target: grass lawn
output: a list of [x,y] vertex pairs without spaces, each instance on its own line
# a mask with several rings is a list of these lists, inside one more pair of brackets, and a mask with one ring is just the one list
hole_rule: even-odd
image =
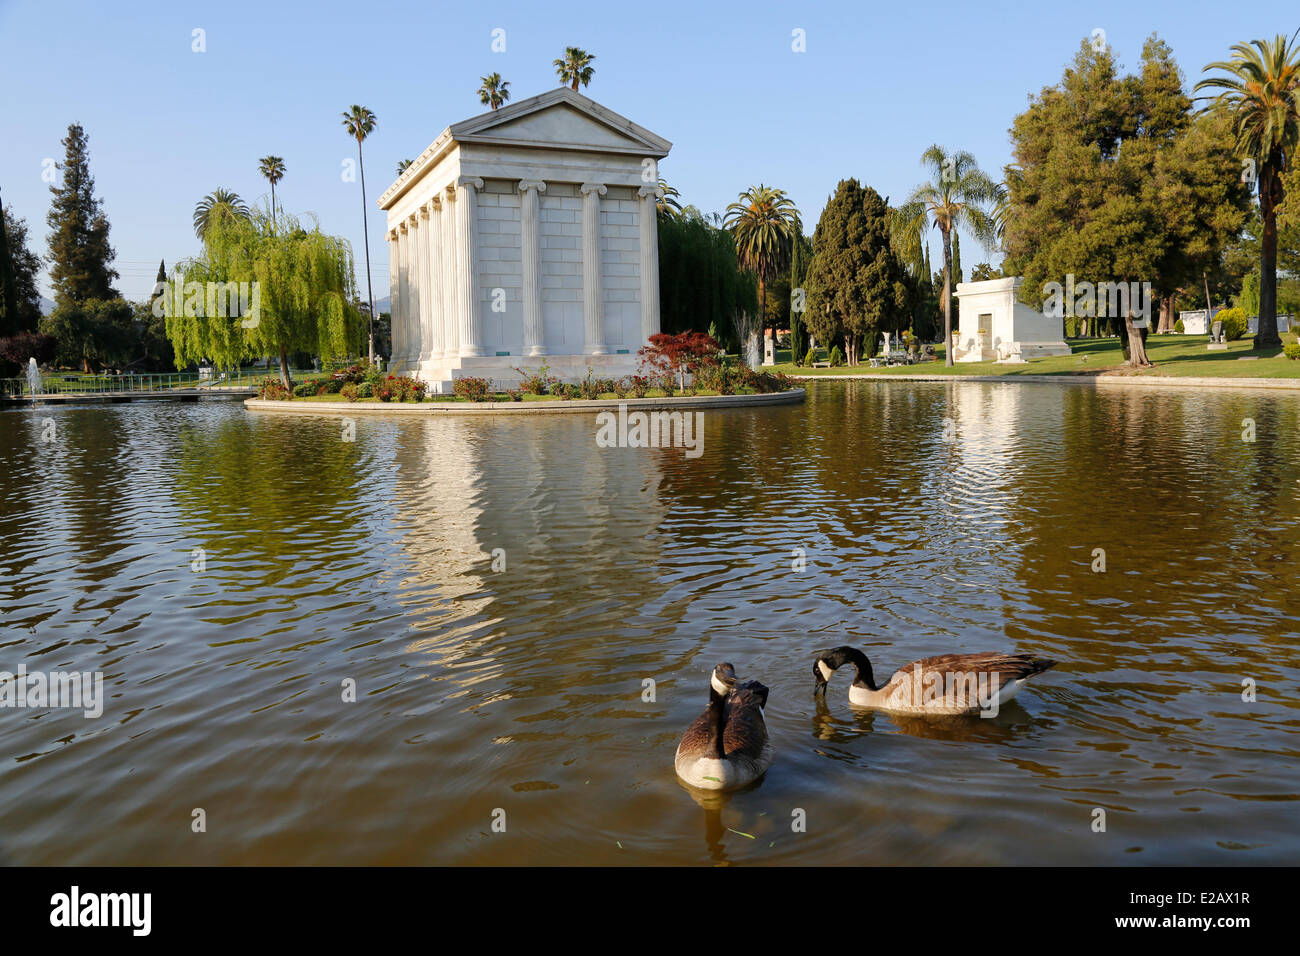
[[[796,366],[786,360],[773,369],[787,374],[809,376],[850,374],[863,376],[920,374],[959,375],[1094,375],[1106,372],[1152,376],[1230,378],[1300,378],[1300,361],[1286,360],[1280,349],[1256,351],[1252,349],[1250,337],[1229,343],[1223,351],[1208,351],[1209,335],[1149,335],[1146,351],[1155,368],[1132,372],[1123,367],[1123,354],[1119,339],[1076,339],[1069,342],[1073,355],[1032,359],[1023,364],[959,363],[950,368],[944,367],[942,346],[937,347],[938,360],[914,365],[875,369],[866,366],[819,369]],[[1283,343],[1296,341],[1295,333],[1283,333]]]

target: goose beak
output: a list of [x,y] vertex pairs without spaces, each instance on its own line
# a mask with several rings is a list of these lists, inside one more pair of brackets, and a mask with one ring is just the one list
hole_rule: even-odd
[[828,685],[828,681],[826,676],[825,671],[829,669],[825,663],[820,659],[814,664],[813,671],[815,680],[814,695],[821,694],[825,694]]

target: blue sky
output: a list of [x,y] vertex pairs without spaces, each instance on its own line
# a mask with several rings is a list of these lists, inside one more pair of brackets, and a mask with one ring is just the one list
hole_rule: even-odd
[[[1294,3],[1134,2],[1075,5],[999,3],[560,3],[315,2],[310,4],[141,2],[103,3],[0,0],[0,68],[5,96],[0,152],[0,187],[6,207],[28,220],[37,253],[44,254],[49,195],[42,161],[61,157],[67,123],[80,121],[89,133],[92,172],[111,223],[122,294],[135,299],[148,295],[160,257],[171,263],[198,251],[190,222],[195,202],[219,185],[252,202],[269,197],[256,160],[270,152],[285,158],[289,172],[276,191],[283,209],[317,214],[325,230],[346,236],[363,262],[359,185],[341,177],[343,161],[356,155],[338,114],[353,102],[375,111],[379,126],[364,146],[375,296],[387,290],[387,249],[376,199],[392,181],[398,160],[415,157],[449,124],[482,112],[476,92],[481,74],[501,72],[517,101],[557,85],[551,61],[569,44],[596,53],[594,81],[583,92],[675,144],[660,172],[701,210],[720,211],[750,184],[763,182],[786,189],[803,212],[808,233],[838,180],[854,175],[898,203],[920,179],[919,155],[932,141],[969,150],[993,174],[1009,160],[1008,128],[1031,94],[1057,81],[1081,40],[1099,27],[1125,67],[1135,68],[1144,39],[1155,30],[1170,44],[1191,86],[1205,63],[1226,57],[1230,43],[1297,29],[1300,11]],[[966,269],[985,257],[969,239],[962,250]],[[506,52],[491,51],[493,29],[505,29]],[[207,52],[192,52],[194,29],[204,30]],[[806,35],[806,52],[792,52],[792,30]]]

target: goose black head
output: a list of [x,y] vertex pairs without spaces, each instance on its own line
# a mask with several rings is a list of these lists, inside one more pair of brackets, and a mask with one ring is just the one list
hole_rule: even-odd
[[847,646],[842,646],[829,650],[818,652],[818,657],[813,668],[815,683],[814,692],[825,693],[831,675],[840,667],[847,663],[851,662],[857,653],[855,649]]
[[737,681],[733,665],[724,661],[715,667],[711,677],[711,684],[714,690],[721,696],[726,697],[735,686]]

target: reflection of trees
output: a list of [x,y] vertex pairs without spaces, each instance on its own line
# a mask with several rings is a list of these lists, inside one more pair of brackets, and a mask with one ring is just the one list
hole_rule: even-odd
[[[126,414],[98,409],[42,409],[32,416],[32,445],[53,468],[42,477],[41,486],[55,496],[66,522],[67,538],[75,549],[77,574],[91,581],[109,580],[120,568],[108,561],[130,538],[129,528],[144,516],[134,512],[135,496],[128,490],[134,468],[131,452],[132,437],[125,423]],[[51,418],[56,429],[52,448],[41,441],[42,421]],[[123,514],[123,504],[130,510]],[[48,502],[41,502],[42,511]]]
[[334,568],[366,552],[371,531],[359,514],[362,492],[383,479],[381,437],[358,424],[355,442],[342,441],[342,420],[291,415],[241,415],[184,424],[176,433],[173,451],[177,464],[171,495],[183,518],[193,527],[197,545],[210,550],[213,573],[246,591],[280,583],[291,575]]
[[[1060,658],[1076,692],[1093,695],[1097,705],[1065,716],[1081,739],[1096,742],[1099,720],[1110,726],[1108,747],[1133,751],[1135,771],[1161,759],[1178,780],[1205,781],[1218,768],[1208,742],[1232,731],[1214,711],[1231,709],[1240,677],[1276,674],[1279,650],[1289,643],[1277,619],[1286,613],[1286,583],[1279,574],[1295,556],[1295,474],[1283,449],[1294,449],[1297,419],[1293,398],[1243,391],[1115,387],[1064,387],[1063,442],[1045,476],[1024,489],[1016,598],[1007,606],[1007,633],[1018,649]],[[1040,694],[1061,694],[1050,671],[1033,690]],[[1257,442],[1242,442],[1242,418],[1256,420]],[[1105,549],[1106,573],[1092,572],[1096,548]]]

